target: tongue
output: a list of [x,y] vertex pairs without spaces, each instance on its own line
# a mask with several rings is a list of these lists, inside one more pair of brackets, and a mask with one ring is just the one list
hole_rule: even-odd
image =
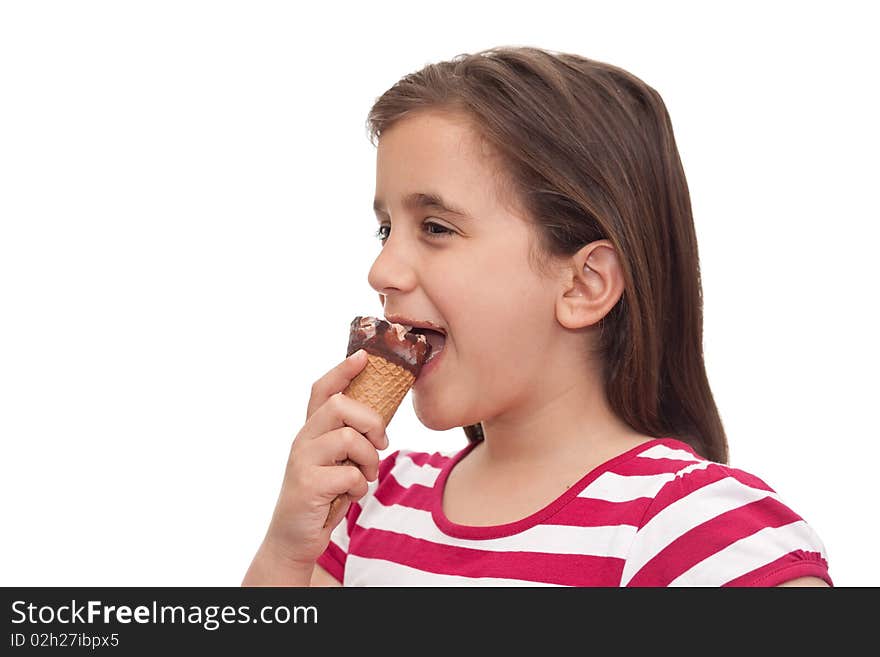
[[425,330],[424,332],[427,342],[432,346],[430,358],[432,358],[444,348],[446,339],[445,335],[441,334],[441,333],[429,330]]

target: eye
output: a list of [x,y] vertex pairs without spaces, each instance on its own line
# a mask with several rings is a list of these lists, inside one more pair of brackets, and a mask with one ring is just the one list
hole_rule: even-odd
[[[455,234],[453,231],[437,223],[428,221],[421,225],[427,230],[427,234],[430,239],[439,239],[447,237],[450,237]],[[387,224],[381,224],[375,234],[375,235],[383,245],[388,238],[390,233],[391,226]],[[441,232],[435,232],[428,230],[432,227],[441,230]],[[383,230],[387,228],[389,232],[387,235]]]
[[433,222],[427,222],[422,225],[428,227],[434,227],[439,229],[443,232],[429,232],[430,237],[442,237],[454,235],[453,231],[440,224]]

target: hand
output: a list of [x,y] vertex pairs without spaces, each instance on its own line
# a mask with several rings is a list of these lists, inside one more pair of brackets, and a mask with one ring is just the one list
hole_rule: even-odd
[[[367,405],[342,394],[349,384],[364,368],[368,360],[364,352],[348,358],[325,374],[313,384],[305,423],[293,441],[281,489],[269,528],[257,557],[263,561],[259,570],[264,573],[275,568],[310,574],[319,555],[326,549],[331,531],[345,515],[351,503],[363,497],[368,489],[368,482],[378,478],[379,455],[377,449],[385,449],[388,445],[384,422],[379,414]],[[330,502],[339,495],[344,501],[329,518]],[[347,458],[358,465],[339,465]],[[266,560],[274,562],[271,568],[266,567]]]

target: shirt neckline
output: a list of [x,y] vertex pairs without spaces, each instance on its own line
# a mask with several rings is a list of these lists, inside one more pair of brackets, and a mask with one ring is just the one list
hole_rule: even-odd
[[581,492],[589,484],[609,469],[659,444],[664,444],[693,452],[690,446],[674,438],[664,437],[652,439],[635,446],[595,467],[558,497],[543,508],[520,520],[496,525],[480,526],[459,524],[448,519],[443,511],[443,496],[447,480],[452,469],[477,446],[478,442],[469,443],[444,464],[432,488],[431,514],[434,522],[440,531],[452,537],[471,539],[490,539],[513,535],[535,526],[558,511]]

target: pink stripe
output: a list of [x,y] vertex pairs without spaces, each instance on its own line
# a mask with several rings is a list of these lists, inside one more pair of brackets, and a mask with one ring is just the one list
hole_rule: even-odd
[[727,466],[717,466],[727,470],[728,474],[740,482],[750,487],[771,492],[775,492],[771,487],[758,477],[742,470],[741,470]]
[[582,555],[565,555],[530,552],[496,552],[439,544],[388,531],[371,529],[361,532],[351,546],[351,553],[366,558],[381,559],[427,572],[465,577],[490,577],[576,586],[618,586],[624,562],[619,558]]
[[396,504],[410,508],[431,511],[435,494],[434,489],[420,484],[414,484],[408,487],[402,486],[392,474],[375,490],[375,498],[385,506],[390,506]]
[[660,489],[654,498],[654,502],[644,518],[642,523],[643,525],[671,504],[684,498],[705,486],[730,477],[750,487],[771,492],[775,492],[760,479],[743,471],[716,463],[712,463],[705,468],[692,471],[678,476]]
[[636,476],[645,475],[668,474],[675,473],[688,466],[698,462],[697,459],[690,461],[666,458],[659,459],[636,456],[634,458],[624,461],[615,467],[610,469],[610,471],[623,476]]
[[362,507],[359,501],[352,503],[346,514],[345,521],[347,524],[347,531],[350,537],[351,536],[358,518],[362,511]]
[[597,499],[591,499],[575,497],[559,511],[545,520],[545,524],[595,527],[625,525],[639,526],[640,522],[651,502],[651,498],[644,497],[624,502],[614,502]]
[[834,586],[828,571],[827,561],[818,552],[795,550],[774,561],[727,582],[722,586],[731,587],[760,586],[765,587],[775,586],[796,578],[806,576],[814,576],[824,580],[830,586]]
[[344,570],[344,566],[346,559],[346,554],[340,547],[330,540],[326,549],[317,559],[317,564],[321,566],[340,582],[343,582]]
[[397,459],[400,453],[400,449],[399,449],[381,460],[378,473],[378,482],[381,483],[382,481],[394,467],[396,465]]
[[698,525],[672,541],[643,566],[629,582],[627,586],[665,586],[698,563],[740,539],[751,535],[765,527],[778,527],[802,519],[785,505],[772,498],[763,498],[726,512]]

